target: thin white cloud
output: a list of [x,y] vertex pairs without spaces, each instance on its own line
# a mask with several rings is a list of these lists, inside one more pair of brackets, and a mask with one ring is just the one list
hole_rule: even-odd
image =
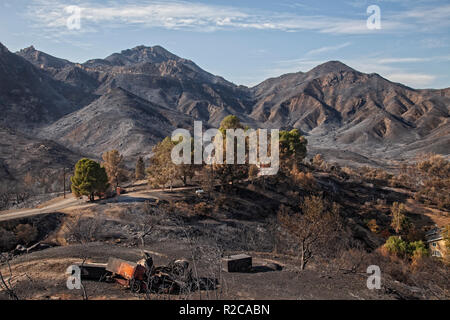
[[446,22],[449,24],[448,18],[450,17],[450,4],[437,6],[429,7],[420,7],[411,9],[403,12],[398,15],[403,18],[420,19],[421,22],[434,22],[432,23],[441,22]]
[[408,63],[423,62],[430,61],[430,58],[383,58],[378,60],[378,63],[383,64],[406,63]]
[[417,58],[372,58],[350,59],[344,59],[343,62],[359,71],[367,73],[377,73],[389,80],[394,82],[398,82],[414,88],[422,88],[430,86],[438,77],[429,73],[418,72],[412,68],[407,68],[401,64],[410,62],[408,63],[437,60],[445,58],[443,57]]
[[390,80],[394,82],[398,82],[409,85],[409,86],[417,88],[421,87],[425,87],[429,85],[434,81],[436,80],[436,76],[428,74],[418,73],[394,73],[392,74],[387,74],[385,77]]
[[337,51],[346,47],[350,46],[351,45],[350,41],[345,43],[333,46],[326,46],[319,48],[311,50],[310,51],[305,54],[307,55],[316,55],[331,52]]
[[275,66],[267,70],[267,75],[271,77],[278,76],[282,74],[296,72],[305,72],[309,70],[322,63],[327,61],[323,59],[316,59],[300,58],[298,59],[281,60],[275,63]]
[[[367,28],[365,15],[355,15],[354,19],[333,17],[321,15],[298,15],[287,12],[272,12],[234,7],[229,6],[171,0],[167,1],[141,1],[134,4],[110,2],[104,5],[100,5],[88,0],[76,2],[72,0],[34,0],[29,9],[29,17],[32,18],[38,28],[50,29],[58,34],[68,33],[66,27],[66,22],[69,15],[64,10],[66,6],[77,4],[82,10],[81,16],[82,28],[79,32],[91,32],[103,27],[111,27],[127,25],[136,25],[149,28],[156,27],[171,29],[179,29],[201,31],[212,31],[226,29],[247,29],[293,31],[309,30],[323,33],[342,34],[360,34],[375,33]],[[408,27],[399,21],[389,20],[383,22],[382,32],[392,30],[402,30]]]
[[431,48],[432,49],[449,47],[450,45],[450,39],[447,37],[435,38],[431,38],[427,37],[426,39],[422,39],[421,41],[421,45],[427,48]]
[[397,21],[402,21],[403,24],[408,25],[408,23],[411,27],[410,29],[416,32],[428,32],[436,30],[442,31],[446,28],[450,27],[450,4],[444,4],[446,5],[423,6],[412,8],[392,15],[388,18]]

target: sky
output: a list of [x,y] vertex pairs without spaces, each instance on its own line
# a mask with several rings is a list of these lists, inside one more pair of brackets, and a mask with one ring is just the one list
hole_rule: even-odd
[[[268,78],[299,71],[305,72],[326,61],[338,60],[361,72],[377,73],[394,82],[399,82],[414,88],[450,88],[450,1],[446,0],[279,0],[198,0],[192,1],[112,0],[2,0],[0,4],[0,42],[14,52],[31,45],[46,53],[80,63],[93,58],[104,58],[113,53],[141,45],[149,46],[158,45],[181,57],[191,60],[207,71],[240,85],[253,86]],[[66,9],[74,6],[80,10],[79,28],[74,28],[76,11]],[[375,5],[379,10],[379,20],[373,15],[378,12],[371,9]],[[378,20],[380,28],[372,28]]]

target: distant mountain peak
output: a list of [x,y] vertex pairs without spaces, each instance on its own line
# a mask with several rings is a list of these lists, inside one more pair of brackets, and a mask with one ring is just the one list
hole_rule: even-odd
[[344,72],[355,71],[354,69],[339,61],[329,61],[324,63],[317,66],[309,71],[308,73],[320,74],[324,74],[334,72]]
[[152,47],[149,47],[142,45],[135,47],[131,49],[124,50],[119,53],[115,53],[106,58],[105,60],[115,65],[121,66],[139,63],[160,63],[165,62],[169,60],[180,60],[181,58],[173,54],[167,50],[162,47],[157,45]]
[[151,46],[139,45],[131,49],[127,49],[122,51],[122,53],[126,53],[130,51],[140,51],[138,52],[146,51],[163,53],[175,56],[175,55],[170,52],[163,47],[159,45]]
[[[135,47],[130,50],[141,50],[149,47],[146,46],[144,45],[139,45]],[[127,50],[122,50],[125,51]]]
[[37,51],[33,45],[32,45],[28,47],[20,50],[20,52],[28,53],[31,52],[35,52]]
[[32,45],[28,47],[20,50],[17,54],[30,62],[39,68],[43,67],[62,68],[69,65],[73,65],[70,61],[63,59],[57,58],[41,51],[34,49],[36,48]]

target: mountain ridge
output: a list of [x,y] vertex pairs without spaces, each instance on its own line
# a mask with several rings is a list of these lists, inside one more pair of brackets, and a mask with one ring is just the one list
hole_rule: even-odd
[[[360,72],[339,61],[328,61],[306,72],[291,73],[267,79],[252,87],[238,86],[218,76],[212,75],[189,60],[181,58],[160,46],[147,47],[142,45],[110,55],[104,59],[95,59],[77,64],[39,52],[32,46],[17,53],[55,80],[79,91],[70,101],[79,101],[72,111],[45,123],[45,134],[39,133],[46,138],[61,141],[61,123],[72,116],[83,114],[83,118],[93,120],[88,115],[91,109],[101,110],[109,122],[104,125],[109,126],[119,123],[106,114],[120,112],[105,105],[110,99],[130,103],[134,101],[149,108],[153,106],[163,113],[172,112],[171,116],[180,119],[202,120],[210,126],[217,126],[226,115],[235,114],[245,123],[254,127],[275,127],[283,129],[297,128],[309,138],[312,147],[329,148],[344,148],[363,154],[381,156],[388,153],[393,159],[407,152],[419,153],[421,149],[429,151],[432,138],[441,141],[435,150],[445,151],[445,142],[448,137],[450,94],[450,88],[438,89],[413,89],[401,84],[390,81],[375,73],[368,74]],[[158,137],[151,126],[142,126],[138,124],[152,139]],[[74,140],[67,139],[63,142],[84,151],[74,135]],[[121,146],[111,142],[101,147],[117,148]],[[121,90],[133,96],[119,97]],[[139,148],[132,148],[125,153],[134,154]],[[91,152],[99,149],[90,147],[84,150]],[[65,122],[67,126],[76,131],[72,124]],[[419,141],[429,141],[426,146]],[[147,149],[151,144],[145,143]]]

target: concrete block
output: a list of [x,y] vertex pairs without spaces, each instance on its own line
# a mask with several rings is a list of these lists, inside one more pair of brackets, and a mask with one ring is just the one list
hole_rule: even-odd
[[251,271],[252,267],[252,260],[251,256],[244,254],[240,254],[238,255],[234,255],[222,258],[222,267],[224,271],[229,272],[247,272]]

